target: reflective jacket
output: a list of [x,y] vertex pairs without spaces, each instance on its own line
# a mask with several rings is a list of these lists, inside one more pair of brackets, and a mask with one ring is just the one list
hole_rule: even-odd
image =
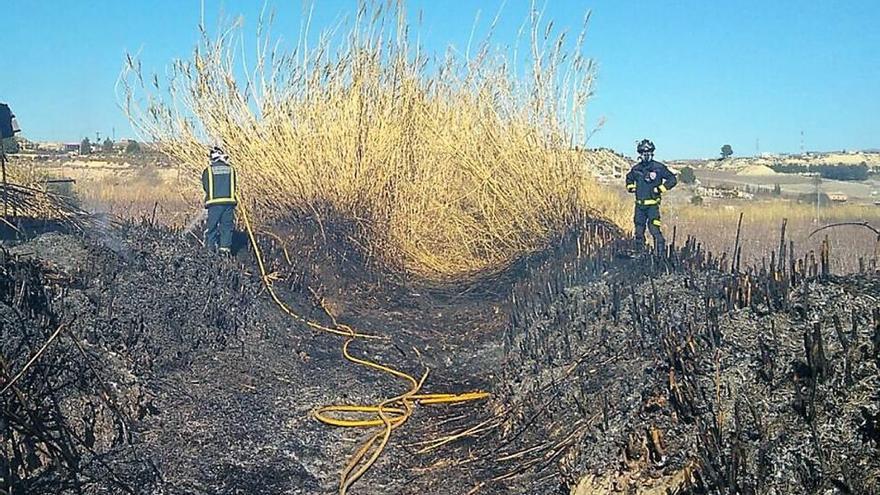
[[626,187],[628,192],[635,194],[636,203],[640,205],[655,205],[660,203],[661,195],[674,187],[677,183],[677,179],[664,164],[653,160],[646,161],[648,162],[641,161],[634,165],[626,176]]
[[201,179],[205,195],[205,206],[220,205],[234,205],[237,203],[236,198],[236,172],[232,166],[222,161],[214,161],[203,171]]

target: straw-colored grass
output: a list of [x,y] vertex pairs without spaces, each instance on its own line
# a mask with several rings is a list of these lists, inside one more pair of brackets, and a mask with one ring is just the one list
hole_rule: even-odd
[[[791,222],[800,222],[815,223],[817,213],[816,206],[787,200],[778,200],[743,203],[731,205],[706,207],[702,206],[684,205],[676,207],[672,211],[675,216],[684,221],[696,223],[705,222],[736,223],[740,214],[743,213],[743,221],[759,223],[767,221],[778,223],[785,217]],[[843,221],[856,221],[860,220],[880,222],[880,207],[864,204],[838,204],[819,207],[818,214],[820,225],[827,223]]]
[[340,29],[326,32],[316,46],[307,48],[305,32],[295,49],[284,51],[266,31],[261,19],[256,53],[246,55],[238,22],[211,39],[205,32],[190,61],[175,60],[166,81],[143,77],[139,61],[131,58],[120,80],[120,96],[134,124],[164,148],[196,181],[205,163],[206,143],[221,143],[239,170],[242,196],[258,222],[271,222],[297,216],[323,216],[329,212],[357,222],[361,244],[388,266],[436,280],[451,279],[501,268],[523,254],[542,249],[555,236],[586,215],[624,225],[630,214],[617,195],[594,182],[587,154],[572,150],[588,136],[584,110],[592,91],[594,65],[582,55],[584,34],[572,41],[556,33],[534,11],[523,27],[524,50],[493,46],[490,36],[468,57],[449,49],[443,57],[429,58],[417,43],[400,5],[363,4],[344,36]]
[[877,236],[867,228],[855,226],[843,226],[825,230],[815,235],[811,235],[816,229],[831,224],[843,222],[866,222],[880,229],[880,207],[854,204],[834,205],[820,208],[817,223],[815,206],[784,200],[745,203],[741,202],[727,205],[664,207],[664,220],[667,238],[671,235],[672,226],[676,227],[679,243],[686,235],[693,235],[707,248],[718,254],[725,253],[731,255],[736,238],[736,229],[740,213],[744,215],[739,243],[743,247],[742,258],[744,264],[767,262],[771,250],[778,250],[780,231],[783,219],[787,219],[786,238],[794,242],[796,251],[800,256],[811,251],[818,252],[825,236],[829,238],[832,254],[832,269],[835,274],[860,270],[860,259],[866,262],[874,258],[877,245]]
[[[12,160],[7,165],[6,185],[0,183],[0,215],[7,215],[11,217],[19,217],[67,223],[77,227],[82,219],[83,212],[79,210],[76,204],[68,198],[47,191],[45,174],[31,167],[23,167],[18,161]],[[0,222],[7,226],[12,224],[0,216]]]
[[86,172],[78,175],[75,191],[77,198],[85,210],[93,212],[107,212],[122,219],[131,219],[150,218],[163,225],[181,227],[198,214],[200,206],[196,202],[201,199],[201,192],[193,188],[181,187],[177,182],[175,174],[168,174],[169,170],[149,167],[130,168],[114,175],[90,174]]
[[62,195],[69,195],[68,199],[89,213],[109,213],[121,219],[155,218],[156,222],[165,225],[181,227],[198,214],[200,208],[201,192],[191,182],[180,182],[178,170],[151,166],[133,166],[127,163],[92,161],[64,161],[48,165],[30,160],[16,160],[9,166],[11,181],[41,191],[47,188],[47,179],[69,179],[74,181],[68,193],[58,188],[48,188]]

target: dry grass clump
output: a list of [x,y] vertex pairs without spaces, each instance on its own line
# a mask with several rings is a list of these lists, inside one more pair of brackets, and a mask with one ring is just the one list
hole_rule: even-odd
[[[785,217],[791,222],[815,223],[817,213],[815,205],[786,200],[775,201],[759,201],[732,205],[707,207],[688,205],[677,206],[673,210],[675,217],[694,223],[710,221],[727,222],[733,221],[734,229],[740,213],[743,213],[744,222],[752,222],[759,223],[767,221],[778,224]],[[880,207],[864,204],[835,204],[830,206],[821,206],[818,213],[820,225],[842,221],[870,221],[880,222]]]
[[387,265],[438,281],[501,268],[523,254],[543,248],[555,236],[586,215],[620,224],[630,215],[614,193],[597,185],[582,154],[571,151],[588,136],[585,113],[594,77],[594,64],[581,55],[584,35],[570,42],[564,34],[556,35],[535,11],[524,26],[528,57],[518,50],[492,46],[490,34],[469,57],[451,49],[441,58],[429,58],[415,42],[401,5],[362,4],[345,35],[338,29],[325,32],[316,46],[307,46],[307,28],[295,49],[285,51],[260,23],[252,65],[237,22],[212,39],[205,32],[190,61],[175,61],[166,82],[144,78],[138,61],[131,58],[120,80],[121,96],[133,122],[184,166],[195,181],[205,164],[205,143],[221,142],[239,169],[242,196],[258,222],[266,223],[303,215],[320,217],[330,211],[358,224],[360,243]]
[[85,210],[93,212],[108,212],[122,219],[138,219],[147,217],[162,225],[182,227],[199,212],[202,192],[188,184],[178,184],[176,172],[166,169],[148,167],[131,168],[112,175],[89,175],[88,172],[79,175],[75,189],[77,198]]
[[84,218],[84,214],[71,199],[48,191],[46,185],[46,177],[31,168],[20,167],[18,163],[11,161],[7,169],[7,184],[0,184],[0,221],[9,227],[13,225],[3,216],[12,217],[25,217],[39,220],[54,221],[78,226]]
[[[179,181],[179,171],[174,169],[103,162],[64,162],[49,166],[29,160],[15,160],[10,167],[10,177],[13,183],[23,186],[44,203],[52,201],[64,203],[90,213],[109,213],[120,219],[138,219],[149,218],[159,224],[182,227],[197,214],[200,207],[202,193],[190,182]],[[34,218],[49,218],[47,209],[42,207],[35,210],[32,199],[29,209],[19,208],[22,215]],[[72,179],[72,184],[53,186],[47,182],[54,179]]]
[[836,205],[820,208],[818,224],[815,219],[816,211],[815,206],[783,200],[756,202],[722,206],[700,207],[690,205],[671,207],[664,219],[668,231],[675,225],[679,240],[688,235],[696,236],[705,247],[717,253],[731,253],[736,239],[736,229],[740,213],[744,214],[740,242],[743,247],[743,263],[761,263],[767,253],[778,248],[780,230],[783,219],[787,219],[786,238],[794,242],[796,252],[802,255],[810,251],[819,252],[820,244],[827,234],[833,255],[831,259],[833,273],[855,272],[861,268],[860,259],[865,261],[873,259],[879,246],[876,234],[862,227],[844,226],[825,230],[811,237],[811,233],[821,226],[842,222],[866,222],[880,229],[880,207],[854,204]]

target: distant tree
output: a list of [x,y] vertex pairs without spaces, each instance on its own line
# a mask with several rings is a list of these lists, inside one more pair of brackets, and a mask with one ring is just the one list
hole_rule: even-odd
[[835,164],[805,165],[803,164],[774,164],[771,168],[780,173],[807,174],[814,174],[819,177],[833,180],[852,181],[862,181],[867,180],[871,169],[865,164],[853,165],[839,163]]
[[732,156],[733,152],[731,145],[727,144],[726,144],[722,146],[721,151],[721,156],[723,160]]
[[129,140],[125,148],[125,154],[137,154],[141,152],[141,148],[138,142],[134,140]]
[[2,139],[2,148],[5,153],[16,153],[20,151],[20,147],[17,138],[13,137],[9,137],[11,138],[6,138]]
[[113,143],[109,138],[105,138],[104,142],[102,144],[102,151],[106,153],[109,153],[113,151],[114,147]]
[[80,145],[80,149],[79,153],[82,155],[87,155],[91,153],[91,143],[87,136],[86,138],[85,138],[81,141]]
[[781,187],[779,183],[775,183],[777,184],[774,184],[773,190],[772,192],[773,196],[777,196],[777,197],[782,195]]
[[694,170],[690,167],[685,167],[681,169],[679,175],[679,179],[685,184],[693,184],[696,182],[696,178]]
[[820,192],[818,195],[814,192],[809,192],[805,193],[801,193],[797,199],[798,203],[805,203],[810,205],[815,206],[818,200],[820,206],[827,206],[831,204],[829,196],[825,193]]
[[690,200],[691,205],[700,206],[703,204],[703,198],[699,195],[693,195]]

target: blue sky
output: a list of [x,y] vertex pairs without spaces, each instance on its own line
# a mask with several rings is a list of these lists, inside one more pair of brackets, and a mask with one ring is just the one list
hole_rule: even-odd
[[[660,159],[716,156],[723,144],[730,143],[738,156],[763,152],[799,152],[802,137],[807,150],[880,149],[880,2],[795,0],[710,2],[703,0],[633,2],[619,1],[546,0],[538,3],[557,27],[577,32],[586,9],[593,10],[584,53],[598,62],[596,95],[589,108],[590,119],[606,118],[605,126],[591,138],[588,147],[610,147],[630,155],[636,140],[648,136],[656,142]],[[134,135],[117,104],[113,89],[127,51],[140,51],[145,68],[161,73],[174,58],[188,57],[196,41],[200,12],[200,0],[15,0],[2,5],[0,101],[9,102],[28,138],[73,141],[101,132],[102,139],[114,130],[117,139]],[[478,11],[483,29],[502,4],[502,0],[410,1],[406,5],[411,14],[422,11],[421,41],[429,51],[442,52],[446,46],[466,47]],[[213,26],[220,11],[243,16],[247,26],[254,26],[263,4],[261,0],[205,0],[206,25]],[[274,31],[292,43],[297,39],[303,3],[299,0],[269,1],[279,14]],[[530,0],[506,0],[495,42],[510,44],[529,9]],[[357,0],[316,0],[313,29],[324,28],[354,11]]]

